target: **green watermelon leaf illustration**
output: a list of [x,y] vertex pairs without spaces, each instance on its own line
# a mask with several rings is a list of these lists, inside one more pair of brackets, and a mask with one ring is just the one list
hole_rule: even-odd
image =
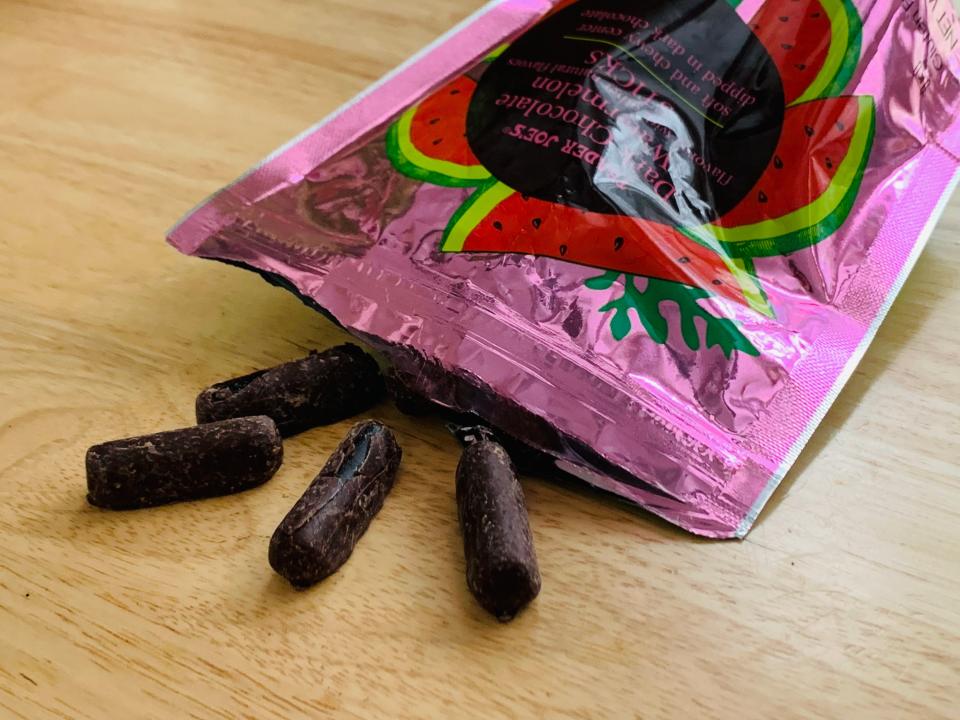
[[643,292],[637,288],[635,276],[614,271],[609,271],[585,281],[585,287],[598,291],[609,290],[623,275],[623,293],[601,307],[600,312],[613,312],[610,322],[611,333],[616,340],[621,340],[629,334],[632,329],[631,310],[635,312],[646,333],[657,343],[666,343],[669,331],[668,321],[661,311],[661,302],[672,301],[680,310],[681,334],[686,345],[692,350],[700,349],[701,338],[694,318],[702,318],[706,327],[704,343],[707,348],[719,346],[727,358],[736,350],[754,356],[760,355],[758,349],[742,334],[733,321],[713,315],[698,301],[711,296],[706,290],[654,278],[646,278],[647,284]]
[[607,271],[602,275],[587,279],[584,284],[590,289],[597,290],[607,290],[614,284],[619,277],[620,273],[613,271]]

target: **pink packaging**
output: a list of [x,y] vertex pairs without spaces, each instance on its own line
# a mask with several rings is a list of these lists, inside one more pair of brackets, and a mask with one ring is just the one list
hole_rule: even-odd
[[549,454],[559,469],[631,500],[689,531],[712,537],[743,537],[853,371],[914,264],[957,181],[960,149],[960,25],[948,0],[649,0],[502,0],[489,5],[190,213],[170,233],[169,241],[184,253],[244,265],[293,290],[388,356],[404,379],[444,406],[468,412]]

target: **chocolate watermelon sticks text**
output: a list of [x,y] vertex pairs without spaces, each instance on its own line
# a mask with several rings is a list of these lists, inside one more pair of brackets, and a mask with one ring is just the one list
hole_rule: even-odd
[[[730,318],[733,303],[770,317],[774,312],[754,272],[753,258],[793,252],[821,241],[842,226],[855,202],[872,144],[875,110],[869,97],[830,97],[848,86],[859,58],[860,22],[849,0],[769,0],[745,23],[725,1],[652,0],[640,9],[630,0],[564,2],[536,27],[404,113],[389,129],[386,147],[396,169],[411,177],[440,186],[476,188],[447,223],[440,245],[444,252],[528,254],[606,270],[586,283],[588,290],[607,293],[611,334],[618,340],[641,328],[657,343],[670,342],[672,325],[660,306],[666,300],[679,310],[675,336],[692,350],[719,346],[725,354],[758,351]],[[752,101],[733,103],[730,87]]]

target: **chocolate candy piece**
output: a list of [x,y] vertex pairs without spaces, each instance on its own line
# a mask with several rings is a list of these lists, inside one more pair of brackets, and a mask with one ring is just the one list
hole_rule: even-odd
[[[506,451],[517,469],[524,474],[543,476],[556,475],[556,468],[553,458],[549,455],[518,440],[502,432],[495,432],[485,425],[477,424],[478,419],[467,416],[461,416],[458,422],[450,422],[445,425],[464,447],[480,440],[489,440],[501,444]],[[462,424],[469,421],[473,421],[468,424]]]
[[235,493],[261,485],[273,476],[282,463],[283,452],[282,441],[276,425],[269,417],[257,416],[236,419],[104,443],[91,447],[86,454],[88,503],[106,509],[132,509]]
[[378,422],[367,421],[355,425],[331,456],[318,475],[282,521],[271,538],[269,549],[269,561],[274,570],[298,588],[308,587],[332,574],[346,562],[358,541],[381,508],[388,493],[392,489],[402,453],[391,430]]
[[282,435],[289,436],[318,425],[327,424],[353,416],[371,407],[382,398],[384,391],[383,380],[375,360],[356,345],[344,344],[319,353],[313,352],[303,358],[216,384],[202,391],[196,399],[196,419],[201,423],[229,418],[263,414],[274,419]]
[[397,408],[403,413],[410,416],[417,417],[428,415],[438,411],[438,406],[407,384],[395,370],[391,369],[385,375],[385,382],[387,391]]
[[509,457],[501,445],[481,435],[463,451],[456,473],[456,493],[459,518],[463,536],[467,583],[480,605],[503,622],[510,620],[540,592],[541,581],[522,490]]

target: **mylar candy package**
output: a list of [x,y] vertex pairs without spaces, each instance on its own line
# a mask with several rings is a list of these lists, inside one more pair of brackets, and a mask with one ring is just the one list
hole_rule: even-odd
[[690,531],[712,537],[743,536],[849,377],[921,251],[957,180],[960,149],[960,25],[948,0],[504,0],[492,3],[189,214],[171,232],[169,241],[184,253],[243,265],[292,290],[386,355],[405,384],[438,404],[467,413],[544,453],[556,468],[632,501]]

